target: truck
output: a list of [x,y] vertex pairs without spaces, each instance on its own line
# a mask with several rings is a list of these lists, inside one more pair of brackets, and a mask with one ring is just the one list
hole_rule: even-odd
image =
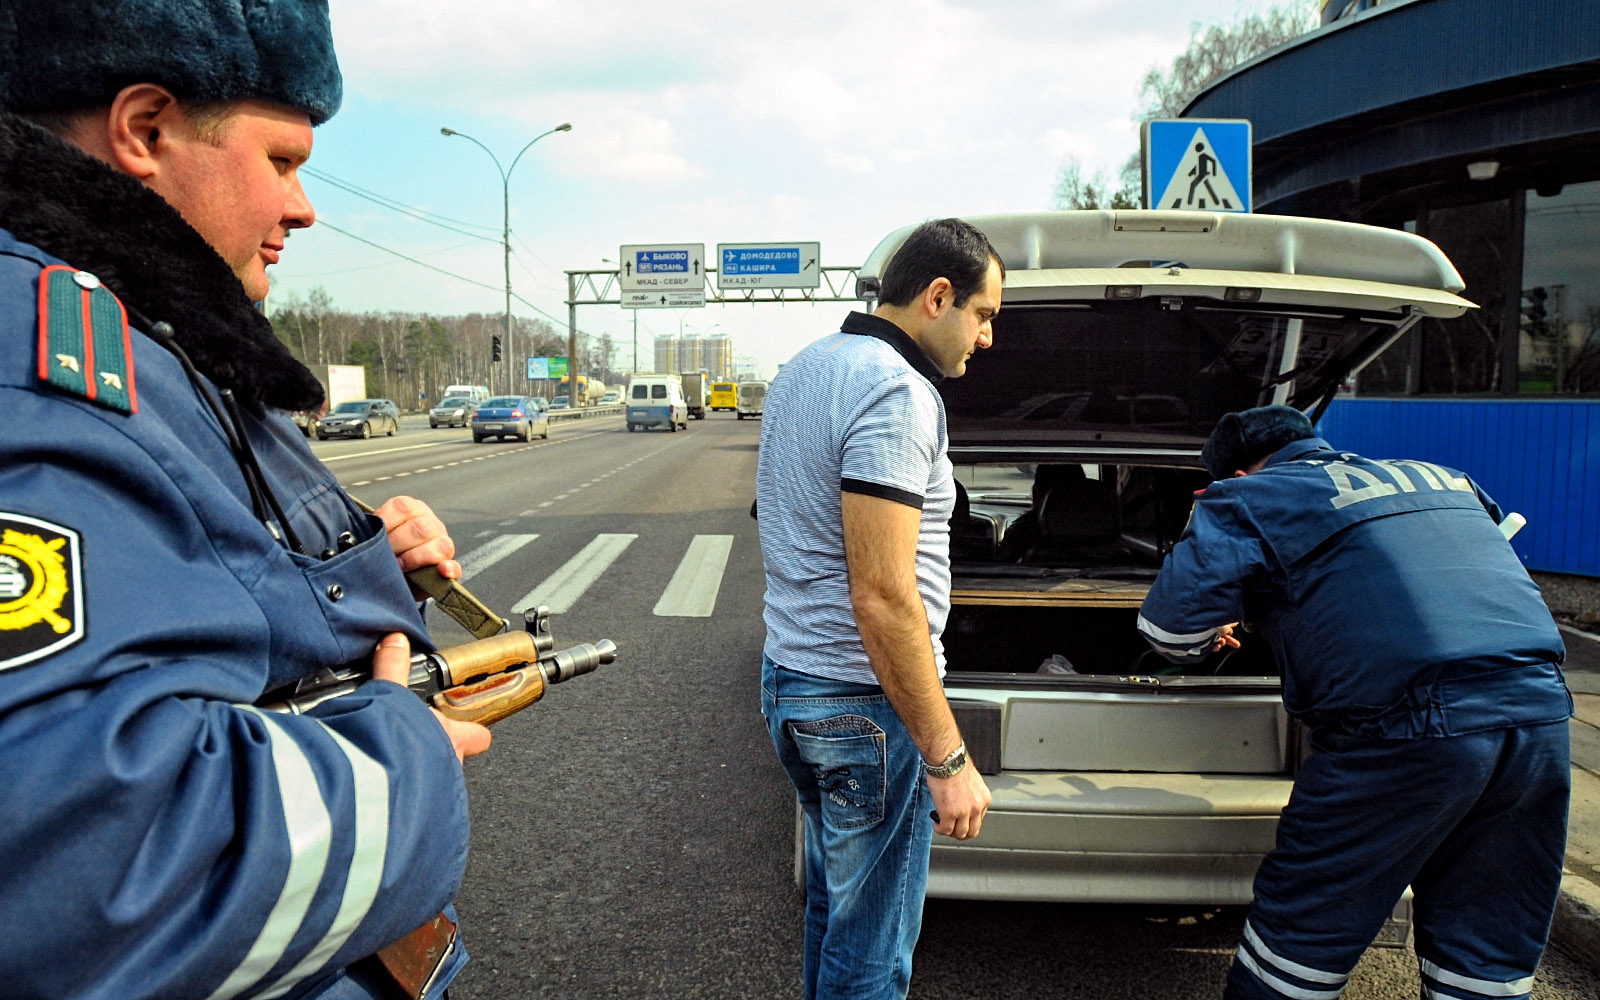
[[596,405],[605,396],[607,389],[605,384],[589,376],[580,374],[576,376],[579,392],[574,396],[569,390],[569,376],[563,376],[560,380],[558,394],[568,396],[569,405],[575,408]]
[[320,416],[344,402],[366,398],[366,370],[364,366],[354,365],[318,365],[311,368],[325,390],[324,404],[318,411],[305,410],[292,413],[291,419],[307,438],[313,434]]
[[682,389],[689,415],[694,419],[704,419],[706,415],[708,384],[709,380],[700,372],[685,372],[680,375]]

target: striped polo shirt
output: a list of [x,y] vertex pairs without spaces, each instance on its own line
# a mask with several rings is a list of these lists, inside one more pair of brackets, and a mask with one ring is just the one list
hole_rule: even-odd
[[944,406],[935,386],[942,374],[913,339],[890,321],[853,311],[838,332],[806,347],[785,365],[769,386],[764,407],[757,479],[758,524],[766,577],[765,609],[766,655],[785,668],[838,680],[877,685],[857,628],[851,604],[842,532],[841,493],[852,492],[885,498],[921,509],[915,570],[939,674],[944,675],[944,655],[940,637],[949,611],[950,572],[948,524],[955,502],[953,471],[948,457]]

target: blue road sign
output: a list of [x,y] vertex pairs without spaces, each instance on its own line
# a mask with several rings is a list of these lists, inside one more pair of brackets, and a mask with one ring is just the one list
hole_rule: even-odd
[[721,247],[720,272],[730,275],[783,274],[798,274],[801,266],[801,251],[799,247],[775,247],[765,248],[743,247]]
[[791,288],[815,288],[820,286],[820,242],[795,241],[787,242],[717,245],[717,285],[722,289]]
[[635,269],[638,274],[688,273],[690,266],[690,255],[687,250],[638,251],[636,255]]
[[1151,209],[1249,213],[1253,207],[1251,125],[1248,120],[1196,119],[1158,119],[1146,123],[1141,131],[1145,205]]

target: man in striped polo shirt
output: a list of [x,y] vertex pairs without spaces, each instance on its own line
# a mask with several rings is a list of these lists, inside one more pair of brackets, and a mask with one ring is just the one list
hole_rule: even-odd
[[803,349],[781,371],[766,395],[757,483],[760,535],[766,574],[763,709],[777,753],[798,793],[805,820],[807,903],[803,975],[805,998],[904,998],[909,988],[912,954],[919,932],[933,832],[964,840],[977,836],[991,795],[966,750],[942,688],[944,660],[940,638],[950,603],[949,521],[956,497],[938,381],[964,374],[968,358],[991,343],[991,320],[999,310],[1005,267],[985,235],[966,222],[946,218],[915,229],[885,267],[876,314],[851,313],[839,331]]

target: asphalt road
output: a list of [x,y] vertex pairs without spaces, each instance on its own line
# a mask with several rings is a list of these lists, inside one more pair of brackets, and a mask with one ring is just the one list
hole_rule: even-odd
[[[492,750],[466,765],[473,812],[472,856],[458,904],[471,962],[450,993],[454,999],[798,996],[801,895],[792,880],[793,795],[775,761],[758,710],[762,575],[754,522],[749,517],[760,423],[717,413],[682,432],[627,433],[620,418],[554,424],[549,442],[473,444],[468,430],[430,430],[413,416],[395,438],[314,444],[352,493],[374,504],[400,492],[427,500],[449,523],[474,593],[502,614],[534,593],[568,604],[552,620],[558,646],[610,637],[620,648],[618,662],[552,690],[536,706],[495,726]],[[912,998],[1131,997],[1179,1000],[1218,995],[1243,922],[1243,910],[1052,905],[929,900],[915,967]],[[1344,994],[1355,1000],[1417,996],[1414,952],[1370,950]],[[1551,950],[1533,997],[1600,999],[1600,977]],[[435,640],[448,645],[466,637],[452,622],[434,614]],[[685,616],[682,609],[706,602],[709,579],[716,585],[709,615]],[[591,580],[569,561],[587,552],[581,565],[613,560]]]

